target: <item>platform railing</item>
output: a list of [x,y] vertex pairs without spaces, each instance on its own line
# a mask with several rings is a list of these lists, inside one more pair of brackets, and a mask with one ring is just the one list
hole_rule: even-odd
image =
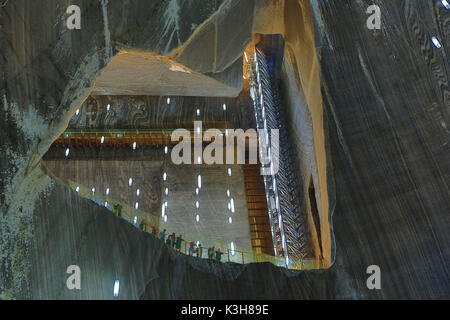
[[308,270],[324,268],[324,263],[314,259],[289,259],[287,262],[284,257],[274,256],[262,253],[258,253],[251,249],[232,250],[223,246],[224,241],[219,239],[205,239],[210,243],[216,243],[220,245],[214,247],[214,252],[209,252],[207,247],[201,248],[201,250],[195,245],[191,250],[188,243],[192,241],[182,239],[179,248],[166,235],[164,239],[161,239],[161,233],[159,230],[159,225],[160,221],[159,217],[143,211],[137,210],[131,206],[105,195],[103,195],[77,183],[69,180],[69,184],[71,188],[78,192],[80,196],[91,200],[107,209],[116,215],[120,214],[113,208],[119,204],[122,206],[120,217],[127,221],[142,231],[149,233],[165,242],[170,247],[183,254],[199,258],[217,260],[221,262],[230,262],[242,264],[255,263],[271,263],[276,266],[297,270]]
[[[55,146],[77,146],[81,145],[108,146],[121,146],[132,145],[135,143],[140,146],[170,146],[178,144],[180,140],[176,139],[172,140],[171,136],[176,129],[95,129],[90,130],[82,129],[67,129],[58,138],[54,143]],[[248,139],[250,144],[253,144],[257,142],[257,134],[256,133],[247,133]],[[191,142],[195,142],[196,132],[194,129],[185,129],[190,133]],[[202,122],[202,131],[208,130],[208,126],[205,126],[205,122]],[[216,128],[224,131],[225,129],[219,126]],[[229,140],[225,139],[223,143],[227,144]]]
[[144,223],[145,226],[153,226],[158,228],[160,220],[159,217],[153,215],[147,212],[140,210],[138,210],[131,206],[114,198],[104,195],[98,192],[93,192],[92,190],[73,181],[69,180],[68,182],[70,186],[73,190],[77,191],[81,197],[89,199],[93,201],[99,205],[104,207],[115,214],[119,216],[119,212],[115,212],[115,208],[119,205],[121,206],[121,210],[120,215],[123,219],[133,224],[135,216],[140,224]]

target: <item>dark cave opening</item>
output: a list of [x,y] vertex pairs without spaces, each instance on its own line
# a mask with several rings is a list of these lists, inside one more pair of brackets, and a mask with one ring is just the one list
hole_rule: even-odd
[[308,190],[310,207],[311,208],[311,212],[316,230],[319,246],[320,250],[320,254],[321,260],[323,257],[322,238],[321,234],[320,217],[317,204],[316,197],[316,192],[314,184],[312,177],[311,176]]

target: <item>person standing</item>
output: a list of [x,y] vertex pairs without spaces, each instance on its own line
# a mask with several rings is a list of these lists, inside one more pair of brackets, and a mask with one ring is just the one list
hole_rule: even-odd
[[222,254],[224,254],[220,251],[220,247],[216,252],[216,259],[217,261],[221,261]]
[[189,256],[193,255],[194,247],[194,242],[190,241],[192,242],[189,242]]
[[208,248],[208,258],[210,259],[214,259],[215,251],[215,246],[214,246],[210,248]]
[[203,250],[201,243],[199,243],[197,249],[197,257],[202,258],[202,254]]
[[166,234],[166,229],[165,229],[161,232],[160,233],[160,239],[164,242],[165,242]]
[[170,242],[170,246],[171,248],[175,248],[175,233],[172,233],[169,237]]
[[181,248],[181,242],[183,241],[182,236],[180,233],[179,237],[176,238],[176,251],[179,252],[180,252]]

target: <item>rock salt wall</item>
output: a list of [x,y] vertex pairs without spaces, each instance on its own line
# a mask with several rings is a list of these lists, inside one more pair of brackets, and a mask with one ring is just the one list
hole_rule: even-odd
[[[383,29],[376,33],[365,28],[367,7],[374,1],[268,1],[186,1],[181,5],[179,1],[17,1],[8,1],[0,10],[1,75],[0,80],[1,169],[0,192],[0,298],[111,298],[113,278],[120,278],[124,283],[123,298],[371,298],[449,298],[449,188],[448,110],[449,104],[448,74],[449,14],[437,1],[375,1],[383,10]],[[170,55],[194,70],[205,73],[221,72],[234,63],[250,39],[252,31],[282,34],[295,53],[301,81],[311,115],[319,183],[322,223],[334,231],[323,241],[333,266],[323,271],[291,273],[266,264],[241,266],[200,261],[174,254],[149,235],[139,233],[131,226],[88,202],[45,175],[39,167],[40,158],[66,126],[75,111],[87,97],[99,72],[122,47]],[[69,292],[65,289],[66,267],[75,261],[80,263],[83,275],[82,291]],[[74,2],[82,8],[82,30],[70,31],[65,26],[65,9]],[[366,267],[373,264],[380,265],[382,272],[382,291],[369,291],[366,286]],[[428,40],[433,33],[441,39],[444,48],[436,50]],[[209,50],[198,49],[203,42],[209,44]]]

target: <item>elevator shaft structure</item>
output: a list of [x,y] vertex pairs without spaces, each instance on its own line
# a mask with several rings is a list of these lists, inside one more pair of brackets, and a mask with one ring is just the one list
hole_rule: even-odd
[[[265,174],[264,178],[270,222],[275,254],[284,257],[288,266],[290,259],[302,259],[308,256],[309,251],[306,216],[302,213],[299,183],[299,178],[295,169],[295,156],[292,145],[286,125],[286,115],[281,103],[281,99],[279,91],[279,84],[275,77],[273,58],[267,56],[257,48],[252,56],[252,78],[250,82],[250,90],[253,102],[258,130],[262,129],[272,134],[259,135],[260,148],[260,158],[264,157],[261,153],[268,151],[268,158],[272,158],[271,162],[261,161],[262,169],[271,174]],[[278,170],[274,170],[273,156],[278,156]],[[278,128],[279,144],[274,139],[273,130]],[[261,149],[262,144],[268,147]]]

